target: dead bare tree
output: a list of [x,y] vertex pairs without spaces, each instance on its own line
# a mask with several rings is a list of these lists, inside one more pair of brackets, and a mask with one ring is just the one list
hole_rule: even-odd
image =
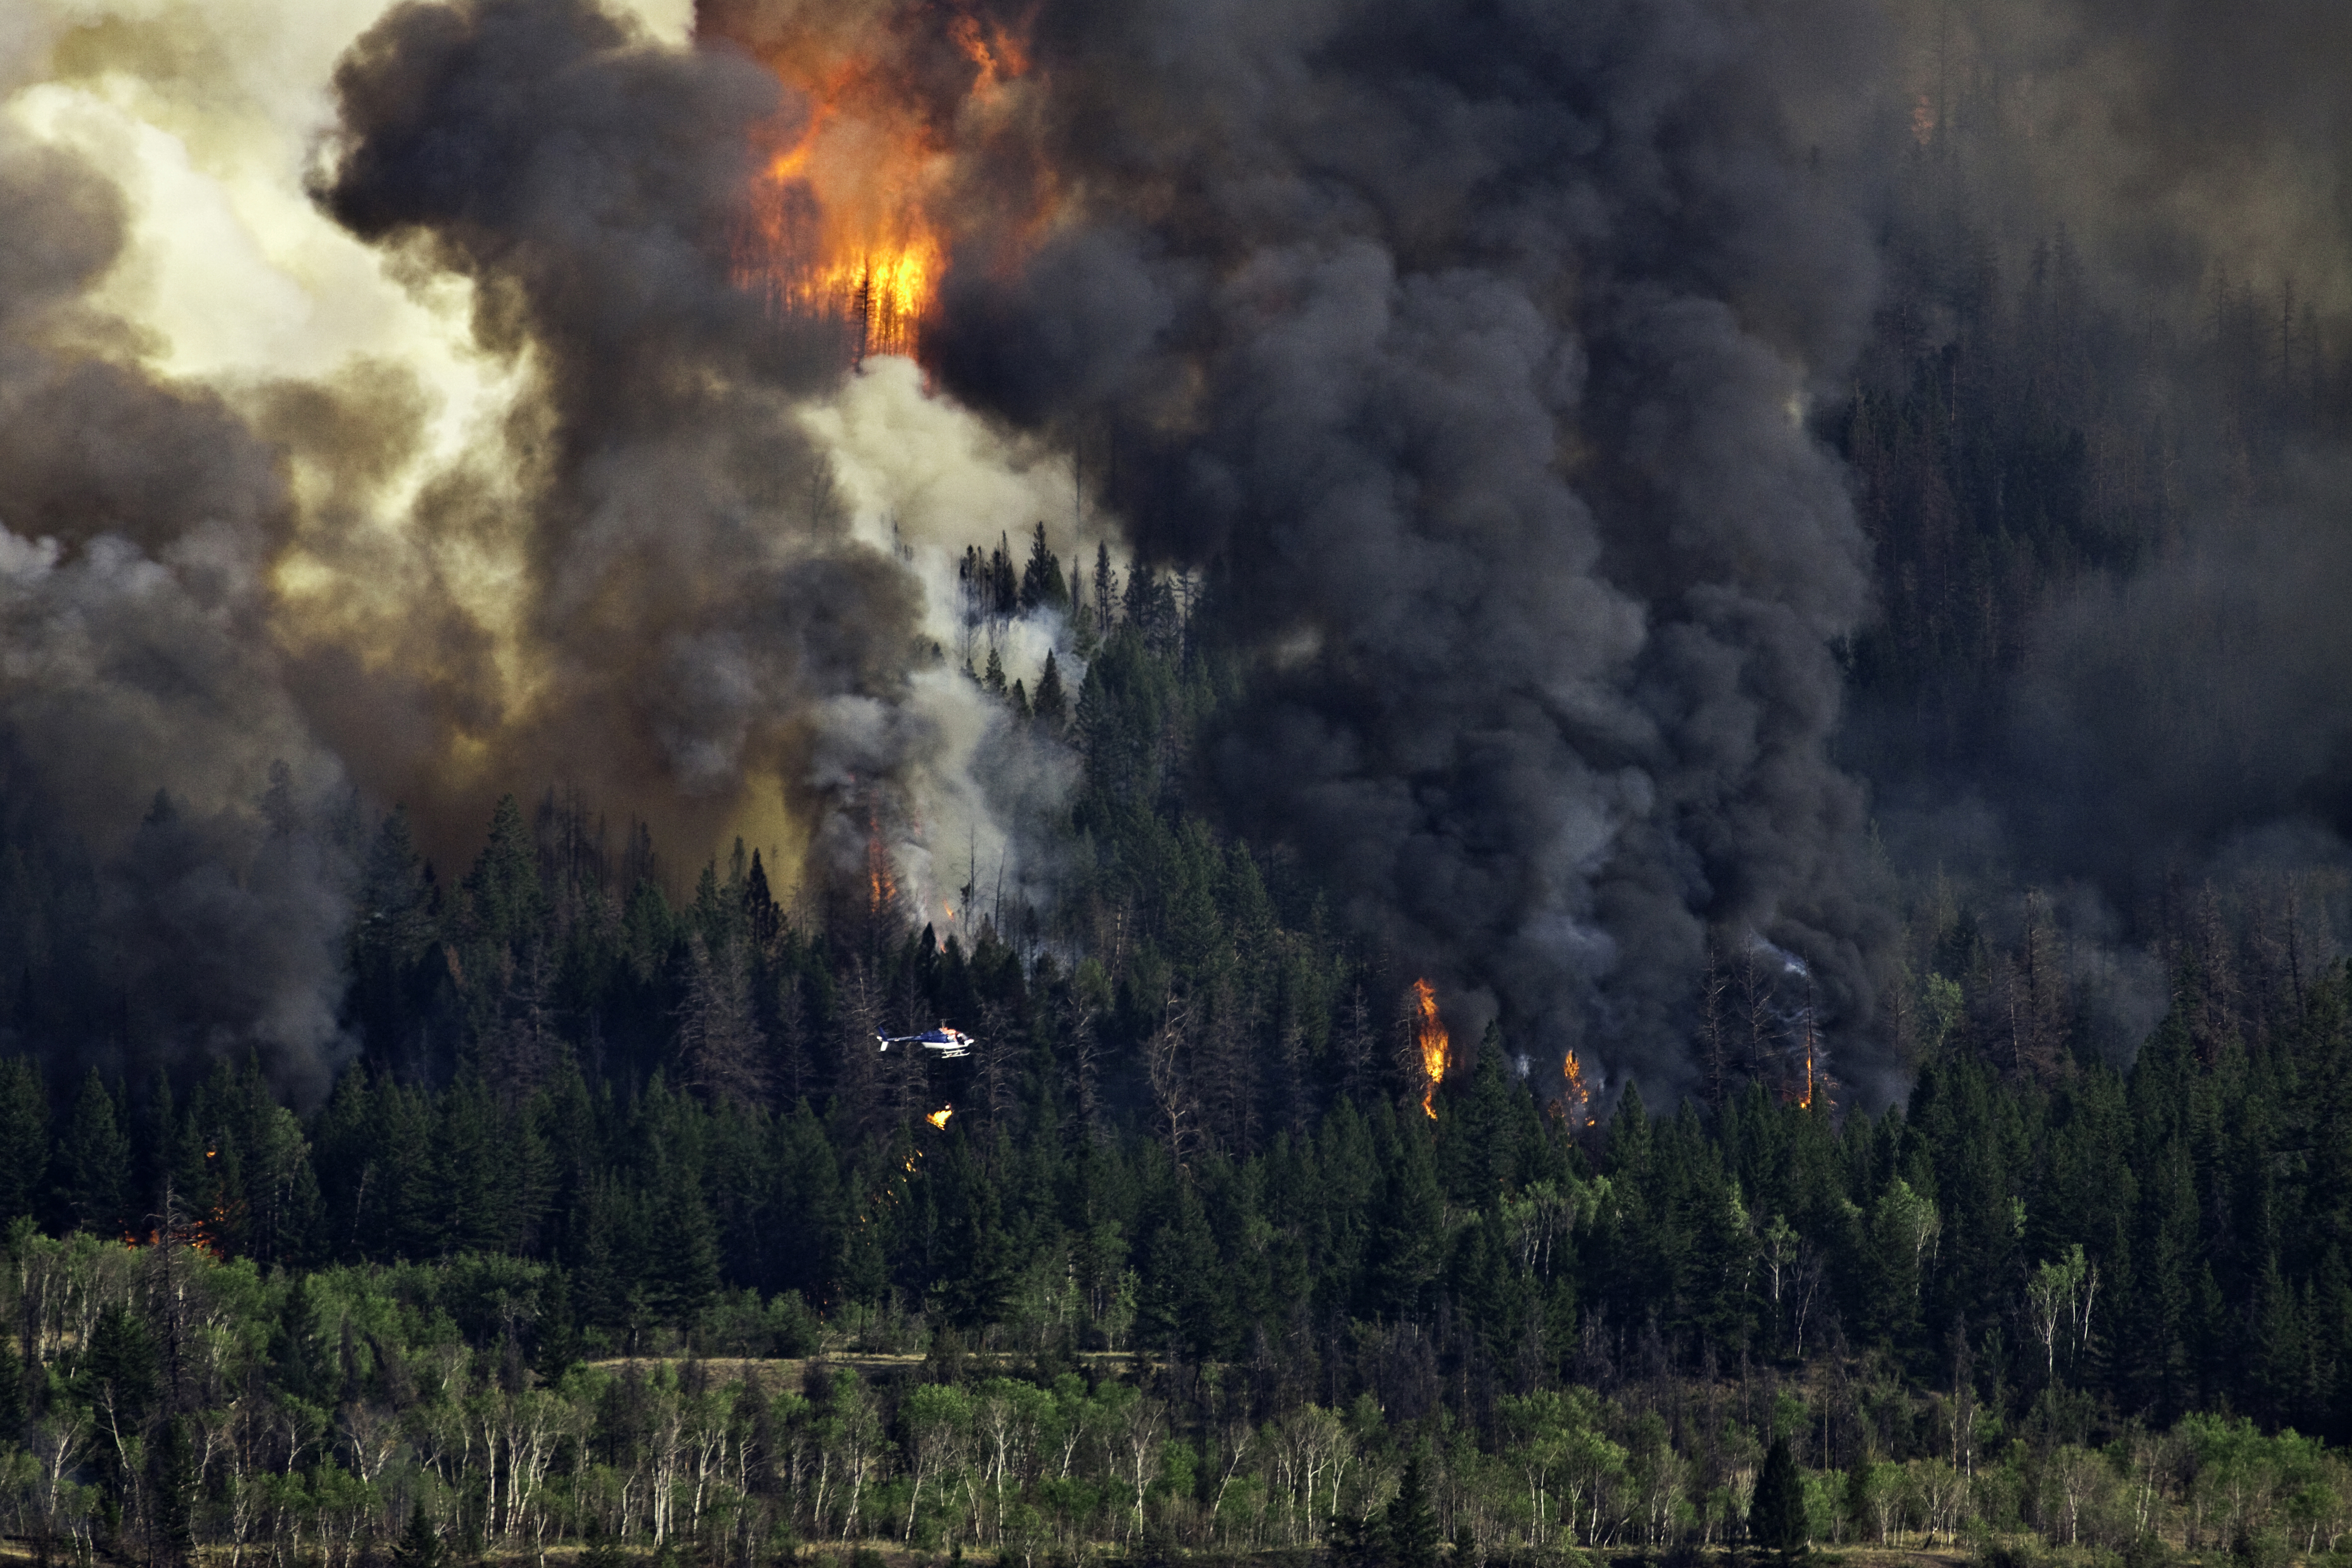
[[1179,1170],[1188,1173],[1201,1142],[1201,1105],[1191,1077],[1192,1011],[1190,998],[1180,998],[1172,989],[1163,998],[1162,1021],[1146,1043],[1146,1065],[1155,1105],[1171,1153]]
[[767,1089],[765,1039],[755,1016],[749,954],[741,935],[730,933],[714,952],[698,931],[689,936],[688,986],[678,1012],[678,1047],[690,1082],[712,1100],[747,1107],[763,1102]]

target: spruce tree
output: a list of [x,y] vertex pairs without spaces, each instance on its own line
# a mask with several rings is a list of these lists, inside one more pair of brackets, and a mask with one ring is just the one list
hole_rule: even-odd
[[65,1217],[75,1229],[111,1237],[120,1235],[126,1224],[125,1183],[131,1162],[130,1145],[122,1131],[114,1100],[95,1067],[88,1072],[57,1152],[59,1205]]
[[540,882],[536,846],[515,797],[511,794],[502,796],[495,808],[486,846],[465,881],[475,928],[484,941],[496,945],[516,944],[535,931],[545,913],[546,899]]
[[414,1502],[409,1521],[390,1556],[394,1568],[440,1568],[444,1556],[441,1542],[431,1523],[421,1499]]
[[1394,1568],[1437,1568],[1441,1535],[1438,1521],[1425,1488],[1421,1457],[1417,1452],[1407,1459],[1397,1494],[1387,1509],[1387,1531],[1390,1560]]
[[1794,1562],[1805,1553],[1809,1534],[1802,1479],[1785,1436],[1775,1436],[1757,1482],[1748,1516],[1749,1534],[1756,1544],[1775,1552],[1782,1563]]
[[578,1559],[578,1568],[622,1568],[628,1561],[628,1554],[614,1538],[605,1532],[600,1521],[592,1518],[583,1537],[583,1550]]
[[1067,721],[1067,696],[1060,675],[1055,651],[1048,649],[1033,701],[1034,717],[1046,723],[1058,734]]
[[17,1217],[32,1215],[39,1200],[42,1175],[48,1163],[49,1146],[47,1095],[39,1068],[28,1058],[14,1056],[0,1059],[0,1230]]
[[194,1460],[186,1417],[175,1415],[161,1424],[148,1456],[149,1484],[152,1505],[151,1563],[157,1564],[190,1563],[197,1560],[194,1524],[199,1479],[194,1473]]
[[1107,542],[1098,542],[1093,581],[1095,629],[1098,637],[1107,638],[1114,623],[1118,589],[1117,575],[1110,563]]
[[754,946],[762,952],[772,950],[782,929],[782,913],[773,898],[760,851],[754,848],[742,896],[746,926]]
[[1059,562],[1047,546],[1045,526],[1042,521],[1035,525],[1031,551],[1021,579],[1019,595],[1021,608],[1025,612],[1043,605],[1066,609],[1070,601]]

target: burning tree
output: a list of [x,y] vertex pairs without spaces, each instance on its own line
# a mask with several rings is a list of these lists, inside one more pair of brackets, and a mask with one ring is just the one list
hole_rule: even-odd
[[1427,1084],[1420,1103],[1426,1115],[1436,1120],[1433,1099],[1448,1068],[1450,1058],[1450,1037],[1441,1018],[1434,989],[1426,979],[1416,979],[1407,995],[1405,1016],[1411,1037],[1412,1049]]

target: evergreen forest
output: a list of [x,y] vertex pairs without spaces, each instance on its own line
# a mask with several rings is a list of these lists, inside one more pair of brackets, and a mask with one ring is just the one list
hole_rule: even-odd
[[[1297,854],[1233,836],[1198,804],[1196,756],[1252,672],[1219,638],[1217,575],[1055,557],[1045,529],[965,559],[969,675],[1071,772],[1049,897],[970,870],[951,921],[904,909],[886,872],[781,888],[757,849],[693,867],[563,790],[500,801],[467,865],[428,864],[398,808],[308,823],[263,800],[278,836],[352,868],[334,1076],[292,1093],[248,1043],[209,1033],[204,997],[142,989],[105,920],[121,872],[37,828],[0,773],[0,1533],[43,1562],[840,1563],[1324,1561],[1355,1568],[1920,1551],[2000,1564],[2352,1562],[2352,889],[2329,868],[2165,878],[2112,943],[2156,978],[2148,1026],[2123,1033],[2052,898],[2032,885],[1888,864],[1901,959],[1879,1012],[1908,1069],[1898,1089],[1840,1082],[1837,1047],[1785,968],[1727,939],[1695,1002],[1688,1072],[1654,1103],[1543,1038],[1452,1039],[1433,1064],[1411,958],[1353,936]],[[2352,380],[2291,303],[2220,279],[2200,321],[2165,330],[2101,313],[2059,235],[2009,277],[1924,174],[1892,247],[1899,275],[1864,376],[1821,432],[1850,462],[1885,611],[1845,658],[1853,764],[1883,783],[1972,772],[1993,795],[2013,764],[1995,736],[2028,611],[2085,574],[2158,553],[2189,508],[2258,504],[2288,447],[2352,424]],[[194,831],[167,788],[134,833],[125,865],[167,868]],[[1074,658],[1008,669],[999,632],[1017,616],[1057,616]],[[947,1023],[976,1042],[957,1059],[876,1044]],[[2126,402],[2114,389],[2169,374],[2181,403]]]

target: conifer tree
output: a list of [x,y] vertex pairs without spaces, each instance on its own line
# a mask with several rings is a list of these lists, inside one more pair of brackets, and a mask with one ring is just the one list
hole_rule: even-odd
[[1756,1483],[1748,1516],[1749,1537],[1758,1545],[1776,1553],[1780,1563],[1790,1563],[1805,1554],[1809,1534],[1803,1484],[1786,1436],[1775,1436]]
[[1407,1459],[1396,1495],[1387,1509],[1387,1532],[1390,1560],[1395,1568],[1437,1568],[1441,1538],[1439,1523],[1424,1484],[1422,1457],[1417,1451]]
[[1047,547],[1045,525],[1041,520],[1035,524],[1031,551],[1023,573],[1019,594],[1021,608],[1025,611],[1043,605],[1066,610],[1069,604],[1069,595],[1058,560]]
[[1118,595],[1118,576],[1111,565],[1107,542],[1098,542],[1094,574],[1094,616],[1096,632],[1098,637],[1108,638],[1114,620],[1114,609]]
[[47,1091],[39,1070],[28,1058],[13,1056],[0,1059],[0,1228],[21,1215],[30,1215],[40,1201],[41,1181],[49,1161],[48,1111]]
[[743,900],[746,927],[754,947],[763,952],[772,948],[782,927],[782,914],[772,895],[760,851],[755,848],[751,853],[750,868],[743,892]]
[[536,849],[514,795],[502,795],[494,811],[487,844],[465,882],[477,930],[485,941],[499,946],[519,942],[535,931],[545,913],[545,896],[539,879]]
[[444,1552],[439,1537],[427,1516],[423,1501],[420,1498],[414,1502],[407,1525],[393,1549],[391,1559],[394,1568],[439,1568],[444,1560]]
[[94,1067],[88,1071],[57,1153],[60,1207],[66,1219],[75,1228],[107,1237],[120,1236],[126,1225],[126,1183],[131,1159],[130,1144],[121,1129],[113,1097]]
[[600,1521],[592,1518],[583,1537],[583,1547],[578,1560],[578,1568],[624,1568],[629,1561],[628,1553],[604,1530]]
[[1034,717],[1058,735],[1066,723],[1067,718],[1067,696],[1060,675],[1055,652],[1049,648],[1033,700]]

